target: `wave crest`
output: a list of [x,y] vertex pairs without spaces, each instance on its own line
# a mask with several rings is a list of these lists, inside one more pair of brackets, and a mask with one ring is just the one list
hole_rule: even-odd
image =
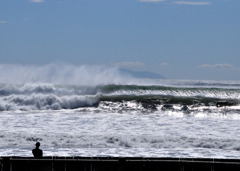
[[82,107],[92,107],[98,104],[98,97],[96,96],[64,96],[60,97],[55,95],[49,94],[51,95],[35,95],[25,96],[21,95],[21,96],[12,95],[7,97],[3,100],[0,101],[0,109],[1,111],[10,110],[24,110],[22,111],[29,110],[51,110],[70,109],[74,109]]

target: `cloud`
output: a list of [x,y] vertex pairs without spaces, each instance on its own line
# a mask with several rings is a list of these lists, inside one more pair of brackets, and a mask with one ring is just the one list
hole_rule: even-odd
[[30,2],[37,3],[42,3],[46,1],[42,0],[30,0]]
[[[171,1],[171,3],[183,5],[197,5],[195,6],[199,5],[197,6],[202,5],[209,5],[212,3],[208,1],[200,1],[202,0],[195,2],[197,1],[180,1],[174,0],[176,1]],[[138,0],[141,2],[152,2],[150,3],[165,2],[169,0],[167,0]]]
[[137,62],[123,62],[115,63],[114,65],[118,67],[128,67],[126,68],[133,67],[143,67],[146,65],[144,63],[136,61]]
[[225,64],[207,64],[199,65],[200,68],[212,68],[212,69],[216,68],[220,68],[224,69],[229,68],[233,68],[233,65],[227,63]]
[[1,19],[0,24],[4,24],[8,22],[4,20],[2,20]]
[[159,65],[161,66],[168,66],[169,64],[165,62],[164,62]]
[[138,0],[141,2],[163,2],[167,0],[165,0]]
[[211,3],[207,1],[200,1],[196,2],[190,1],[174,1],[175,4],[189,5],[210,5]]

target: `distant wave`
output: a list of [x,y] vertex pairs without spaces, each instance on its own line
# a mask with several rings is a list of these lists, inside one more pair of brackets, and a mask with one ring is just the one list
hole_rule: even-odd
[[218,88],[192,87],[180,87],[160,86],[155,85],[151,86],[131,85],[107,85],[101,87],[101,92],[109,94],[113,94],[118,95],[116,94],[125,95],[163,95],[167,96],[167,95],[171,96],[186,97],[194,97],[198,96],[203,97],[218,98],[225,99],[223,98],[230,99],[240,99],[240,89],[234,89]]

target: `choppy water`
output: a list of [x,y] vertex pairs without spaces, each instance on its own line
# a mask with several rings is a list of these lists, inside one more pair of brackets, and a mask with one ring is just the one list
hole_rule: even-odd
[[175,80],[140,80],[132,84],[111,84],[86,86],[81,85],[55,84],[0,84],[0,156],[32,156],[31,151],[36,141],[40,142],[45,155],[72,156],[113,156],[158,157],[202,157],[225,158],[240,158],[240,81],[197,81]]

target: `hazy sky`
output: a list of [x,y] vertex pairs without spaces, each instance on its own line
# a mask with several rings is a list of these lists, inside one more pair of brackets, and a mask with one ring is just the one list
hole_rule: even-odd
[[45,65],[51,63],[64,63],[76,65],[96,65],[117,66],[129,68],[141,71],[150,71],[161,74],[168,78],[175,79],[205,79],[240,80],[240,0],[121,0],[0,0],[0,64],[41,65]]

